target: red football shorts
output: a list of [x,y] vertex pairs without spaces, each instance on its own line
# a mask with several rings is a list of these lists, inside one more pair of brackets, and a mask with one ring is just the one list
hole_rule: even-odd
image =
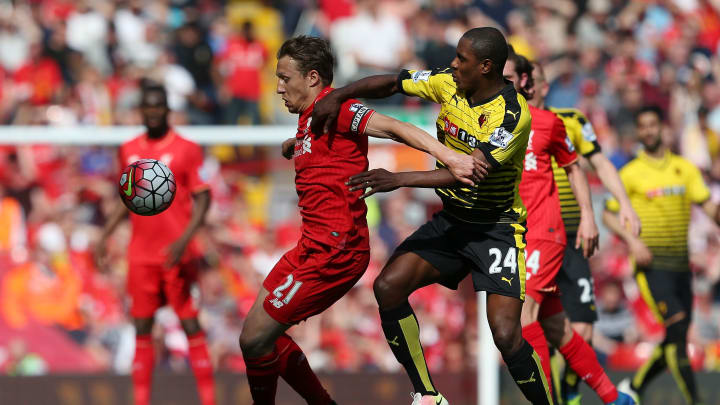
[[263,282],[263,286],[269,293],[263,303],[265,311],[274,319],[283,324],[295,324],[324,311],[348,292],[362,276],[367,268],[370,257],[369,250],[344,250],[331,247],[314,241],[303,236],[296,246],[285,254],[278,262]]
[[526,285],[526,293],[537,302],[542,305],[545,300],[552,296],[559,297],[559,293],[556,282],[556,277],[562,265],[565,249],[565,245],[546,240],[527,240],[526,255],[526,274],[527,278]]
[[180,319],[187,319],[196,317],[198,313],[197,305],[191,294],[192,286],[196,283],[198,275],[198,263],[194,260],[190,260],[168,269],[160,264],[130,264],[128,276],[128,292],[131,299],[131,316],[135,318],[152,318],[156,310],[167,304],[172,307]]

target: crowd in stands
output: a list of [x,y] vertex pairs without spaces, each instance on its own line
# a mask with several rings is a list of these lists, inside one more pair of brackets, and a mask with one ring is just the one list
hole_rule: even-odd
[[[716,199],[720,197],[720,7],[710,0],[653,0],[628,2],[615,0],[288,0],[244,1],[194,0],[138,1],[17,0],[0,3],[0,123],[10,125],[138,125],[139,80],[145,76],[163,83],[169,92],[173,124],[211,125],[293,124],[274,93],[274,53],[285,38],[299,33],[328,37],[338,57],[335,86],[374,73],[396,72],[402,68],[435,68],[448,66],[460,35],[470,27],[492,25],[502,29],[517,52],[543,64],[551,83],[548,105],[580,108],[591,120],[604,151],[619,168],[635,155],[637,146],[633,138],[633,113],[646,103],[661,106],[666,118],[666,142],[702,169]],[[0,337],[0,371],[16,375],[68,370],[129,372],[134,331],[128,321],[125,289],[127,225],[115,234],[108,251],[112,258],[109,268],[98,269],[91,253],[107,214],[118,203],[114,180],[118,171],[114,147],[7,146],[0,146]],[[206,257],[200,285],[201,322],[207,329],[213,362],[218,369],[243,371],[237,338],[261,281],[279,257],[298,240],[299,224],[290,163],[280,158],[279,148],[228,145],[207,148],[207,166],[212,168],[213,203],[208,224],[199,236]],[[323,370],[395,370],[399,366],[384,342],[371,284],[395,246],[440,206],[432,191],[400,190],[368,200],[372,239],[372,260],[365,278],[342,300],[326,313],[300,325],[293,333],[314,366]],[[662,330],[639,298],[625,247],[605,231],[600,252],[592,261],[600,317],[594,342],[605,363],[618,368],[636,368],[649,353],[647,342],[661,340]],[[475,297],[469,285],[456,292],[432,286],[411,297],[422,326],[422,339],[431,370],[459,371],[473,368],[476,347]],[[690,244],[696,293],[690,352],[694,366],[720,371],[720,231],[698,211],[693,217]],[[164,368],[185,371],[187,342],[171,310],[158,313],[155,335]],[[371,150],[371,160],[391,169],[430,167],[430,161],[399,148],[378,146]],[[379,109],[400,109],[415,117],[435,115],[433,106],[400,96],[372,104]],[[596,212],[601,209],[604,191],[591,174]],[[68,350],[43,350],[36,336],[43,336]],[[85,359],[67,362],[67,352]]]

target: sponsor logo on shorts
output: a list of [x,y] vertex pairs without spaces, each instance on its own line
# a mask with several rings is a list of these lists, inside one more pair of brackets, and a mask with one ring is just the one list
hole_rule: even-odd
[[502,278],[501,276],[501,280],[506,282],[510,285],[508,286],[512,286],[512,282],[514,278],[514,277],[509,278],[509,279],[503,276]]

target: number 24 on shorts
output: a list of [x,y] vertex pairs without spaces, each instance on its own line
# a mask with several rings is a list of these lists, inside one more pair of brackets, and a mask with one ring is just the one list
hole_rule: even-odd
[[[272,295],[275,297],[270,300],[271,304],[277,308],[280,308],[289,303],[303,284],[301,281],[294,281],[293,275],[291,274],[287,276],[287,277],[285,282],[273,290]],[[292,284],[292,288],[285,295],[285,290],[287,290]]]

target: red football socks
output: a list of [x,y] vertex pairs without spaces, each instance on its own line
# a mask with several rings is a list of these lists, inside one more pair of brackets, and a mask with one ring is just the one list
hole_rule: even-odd
[[151,335],[136,335],[136,340],[135,355],[132,366],[132,376],[134,401],[135,405],[149,405],[151,394],[152,378],[154,363],[154,350]]
[[552,390],[552,384],[550,360],[549,347],[543,330],[539,322],[536,321],[522,328],[522,335],[533,348],[538,355],[550,390]]
[[200,332],[188,337],[189,345],[189,356],[190,362],[196,381],[201,404],[204,405],[215,405],[215,391],[213,373],[212,367],[208,351],[204,333]]
[[583,340],[577,333],[573,331],[573,336],[569,342],[559,349],[561,353],[573,370],[596,392],[603,402],[607,404],[616,400],[618,396],[616,388],[611,382],[598,361],[595,353],[588,343]]
[[278,377],[280,373],[279,360],[277,350],[267,355],[255,358],[245,358],[247,372],[247,376],[254,405],[274,405],[277,386]]
[[305,355],[298,345],[294,342],[290,336],[284,334],[277,339],[276,344],[276,350],[279,356],[280,370],[281,377],[310,405],[328,405],[332,403],[332,400],[309,365]]

